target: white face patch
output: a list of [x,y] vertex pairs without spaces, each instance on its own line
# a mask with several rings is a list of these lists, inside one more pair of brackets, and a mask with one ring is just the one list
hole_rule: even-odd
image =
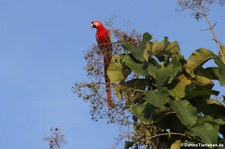
[[93,21],[94,26],[98,27],[99,26],[99,22],[94,21],[94,23]]
[[101,22],[97,21],[92,21],[91,24],[92,29],[93,28],[97,28],[102,25]]

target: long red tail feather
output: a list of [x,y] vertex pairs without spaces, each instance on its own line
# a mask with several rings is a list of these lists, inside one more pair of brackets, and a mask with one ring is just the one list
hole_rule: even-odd
[[109,66],[110,65],[106,62],[107,60],[108,59],[104,58],[104,72],[105,84],[106,88],[107,98],[108,108],[111,109],[112,103],[111,91],[110,80],[107,73],[107,70]]
[[109,67],[110,62],[112,57],[112,54],[111,47],[107,46],[107,49],[105,50],[104,61],[104,73],[105,83],[106,89],[107,99],[108,109],[111,109],[112,107],[112,103],[113,105],[112,100],[111,91],[110,80],[108,76],[107,71]]

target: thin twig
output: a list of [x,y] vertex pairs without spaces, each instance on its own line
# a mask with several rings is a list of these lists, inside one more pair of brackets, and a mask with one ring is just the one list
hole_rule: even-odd
[[209,28],[201,30],[199,31],[204,31],[213,29],[217,23],[216,21],[213,26],[211,27],[213,28]]
[[161,136],[166,136],[173,135],[186,136],[186,135],[182,133],[170,132],[168,133],[164,133],[156,135],[153,136],[149,138],[150,140]]

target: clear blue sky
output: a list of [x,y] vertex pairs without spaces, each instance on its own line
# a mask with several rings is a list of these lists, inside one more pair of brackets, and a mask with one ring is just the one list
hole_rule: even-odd
[[[75,82],[88,80],[83,69],[85,62],[83,56],[85,52],[95,41],[95,30],[91,30],[90,23],[93,20],[99,20],[103,22],[113,15],[117,15],[116,25],[128,31],[131,28],[135,28],[142,33],[147,31],[153,34],[154,39],[162,40],[165,35],[168,36],[171,41],[178,40],[183,53],[186,57],[192,53],[195,49],[202,47],[206,47],[216,52],[217,50],[209,31],[202,32],[199,30],[207,28],[206,24],[203,20],[199,22],[190,17],[188,13],[180,13],[175,11],[177,7],[176,0],[170,1],[166,0],[112,0],[108,1],[102,0],[84,0],[80,1],[76,0],[0,0],[0,133],[0,145],[1,149],[48,149],[47,143],[42,141],[42,137],[48,135],[50,127],[58,127],[62,128],[68,142],[64,149],[105,149],[115,143],[114,137],[118,134],[117,128],[113,125],[109,125],[103,122],[93,122],[89,114],[89,105],[81,100],[73,93],[71,88]],[[225,8],[216,6],[212,8],[210,18],[213,22],[218,21],[216,28],[216,32],[221,42],[225,43]],[[125,24],[129,19],[131,27],[127,28]]]

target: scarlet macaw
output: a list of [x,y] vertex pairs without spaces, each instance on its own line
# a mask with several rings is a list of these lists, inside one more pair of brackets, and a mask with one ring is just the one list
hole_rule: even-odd
[[91,24],[92,28],[96,28],[96,39],[101,52],[103,54],[104,58],[104,75],[106,87],[107,98],[108,108],[111,109],[112,104],[111,89],[110,84],[110,80],[108,76],[107,72],[112,56],[112,40],[110,32],[104,26],[100,21],[92,21]]

